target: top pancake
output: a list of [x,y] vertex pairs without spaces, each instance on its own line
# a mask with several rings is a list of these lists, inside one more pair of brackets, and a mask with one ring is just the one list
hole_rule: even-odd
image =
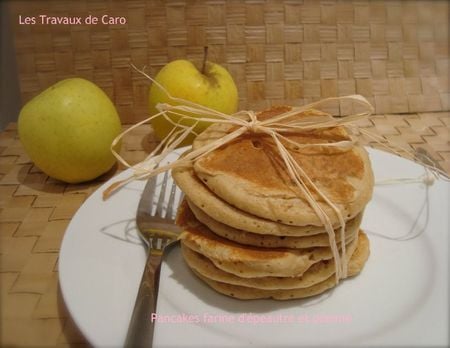
[[191,167],[179,167],[172,170],[172,176],[180,188],[189,199],[193,203],[206,214],[212,218],[222,223],[238,229],[264,235],[295,236],[307,236],[320,234],[325,232],[325,228],[318,226],[296,226],[284,224],[261,218],[255,215],[247,213],[229,204],[210,191],[198,178]]
[[[194,172],[212,192],[222,199],[238,209],[262,218],[290,225],[303,226],[309,225],[322,226],[322,222],[290,177],[273,141],[269,136],[260,134],[247,134],[201,158],[194,163]],[[349,150],[345,150],[328,147],[311,147],[295,150],[290,146],[289,152],[295,160],[313,182],[338,208],[345,220],[353,217],[360,212],[371,198],[373,187],[373,175],[367,152],[362,147],[354,146]],[[346,140],[350,138],[343,127],[335,127],[330,129],[309,131],[308,133],[284,135],[291,140],[301,144],[313,144]],[[194,150],[229,133],[233,126],[225,124],[214,124],[195,139],[193,146]],[[338,217],[334,210],[309,186],[312,195],[335,225],[338,221]],[[258,119],[264,119],[291,110],[287,106],[266,111],[258,114]],[[299,114],[298,117],[320,117],[325,114],[313,111],[306,114]]]

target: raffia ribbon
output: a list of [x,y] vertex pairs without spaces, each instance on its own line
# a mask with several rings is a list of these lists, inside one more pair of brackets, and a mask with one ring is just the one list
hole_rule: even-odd
[[[158,113],[130,127],[116,138],[111,145],[111,149],[117,160],[125,166],[132,169],[132,175],[124,180],[115,182],[103,192],[104,199],[108,198],[112,193],[132,181],[145,179],[174,168],[190,166],[197,160],[217,149],[248,133],[255,133],[268,135],[275,145],[289,175],[293,181],[325,227],[329,237],[329,241],[336,267],[336,282],[347,277],[346,244],[341,242],[342,254],[338,250],[333,227],[329,218],[313,196],[314,191],[335,213],[339,220],[341,241],[345,241],[345,221],[340,211],[336,206],[315,184],[295,160],[288,149],[291,145],[298,148],[317,147],[332,147],[344,150],[349,150],[357,143],[359,134],[365,135],[383,146],[390,152],[397,154],[402,154],[432,170],[435,176],[448,177],[446,173],[422,162],[411,151],[387,144],[385,139],[360,128],[355,124],[358,120],[369,117],[374,111],[372,105],[362,95],[352,95],[341,97],[328,98],[299,107],[293,107],[290,111],[282,113],[266,120],[258,120],[255,111],[239,111],[231,116],[189,101],[171,96],[166,90],[148,75],[132,65],[138,71],[162,89],[174,104],[157,104]],[[120,139],[135,128],[147,123],[157,117],[163,117],[175,126],[168,136],[141,162],[132,166],[126,161],[113,149]],[[232,131],[221,138],[189,152],[181,158],[166,165],[159,165],[189,134],[193,133],[200,119],[186,114],[201,116],[201,122],[206,122],[212,124],[224,123],[234,126]],[[314,130],[334,128],[339,126],[344,126],[351,131],[349,140],[309,144],[298,143],[290,139],[285,135],[292,134],[299,134]],[[362,106],[364,111],[356,114],[338,118],[328,114],[318,117],[292,117],[334,101],[342,101],[345,100],[353,101]],[[181,118],[176,123],[172,120],[167,113],[175,114]],[[193,121],[193,126],[188,126],[183,124],[186,120]]]

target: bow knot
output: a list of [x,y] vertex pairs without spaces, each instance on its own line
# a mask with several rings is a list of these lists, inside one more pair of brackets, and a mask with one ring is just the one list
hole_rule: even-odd
[[261,123],[257,118],[256,113],[252,110],[251,110],[246,111],[246,112],[250,118],[250,122],[249,120],[246,125],[247,129],[253,133],[260,133],[262,132],[262,128]]

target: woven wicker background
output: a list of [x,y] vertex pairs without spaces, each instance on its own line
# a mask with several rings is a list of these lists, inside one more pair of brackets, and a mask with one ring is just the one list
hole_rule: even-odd
[[[14,33],[22,97],[24,103],[44,88],[63,78],[78,76],[88,78],[103,88],[114,101],[124,123],[134,122],[147,116],[148,82],[129,68],[130,60],[153,75],[170,60],[183,57],[200,62],[205,44],[209,46],[210,59],[227,66],[238,85],[241,108],[261,109],[272,105],[285,103],[299,105],[325,97],[359,93],[369,98],[378,113],[398,113],[449,110],[449,7],[447,1],[287,1],[228,1],[222,0],[200,1],[93,1],[81,0],[77,1],[13,1],[10,6]],[[25,25],[19,23],[19,16],[37,16],[41,14],[60,16],[123,16],[128,22],[124,25]],[[342,104],[332,107],[334,113],[347,113],[350,105]]]

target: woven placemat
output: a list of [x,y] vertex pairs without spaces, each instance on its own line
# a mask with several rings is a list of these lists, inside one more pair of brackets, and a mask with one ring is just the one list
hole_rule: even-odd
[[[50,347],[77,346],[83,347],[88,345],[71,318],[64,304],[59,291],[57,265],[60,246],[66,228],[74,214],[90,194],[106,180],[124,168],[118,167],[99,179],[89,183],[74,185],[68,185],[49,178],[31,163],[18,139],[15,125],[10,125],[4,132],[0,133],[0,234],[1,336],[0,345],[21,347],[40,346]],[[382,135],[394,143],[413,150],[421,146],[450,173],[450,151],[449,136],[450,112],[436,113],[412,114],[407,116],[391,115],[374,116],[369,120],[361,122],[361,126],[377,134]],[[155,140],[149,127],[142,127],[134,130],[125,138],[122,149],[122,155],[131,162],[136,162],[144,158],[155,144]]]
[[[139,67],[147,66],[147,72],[154,76],[168,62],[175,59],[190,59],[199,63],[202,59],[204,45],[209,46],[209,58],[227,67],[237,83],[240,99],[240,109],[260,110],[278,104],[300,105],[329,96],[339,96],[358,93],[366,96],[375,107],[377,114],[441,111],[450,109],[449,70],[449,4],[446,0],[422,1],[332,1],[299,0],[203,1],[63,1],[14,1],[10,3],[22,100],[26,101],[60,79],[77,76],[89,79],[106,91],[117,107],[123,123],[133,123],[147,116],[148,81],[129,68],[130,59]],[[39,15],[62,17],[80,17],[84,22],[89,15],[100,19],[104,16],[125,18],[126,24],[105,24],[42,25]],[[336,104],[332,111],[336,114],[346,111],[346,104]],[[36,25],[22,24],[25,17],[36,17]]]

